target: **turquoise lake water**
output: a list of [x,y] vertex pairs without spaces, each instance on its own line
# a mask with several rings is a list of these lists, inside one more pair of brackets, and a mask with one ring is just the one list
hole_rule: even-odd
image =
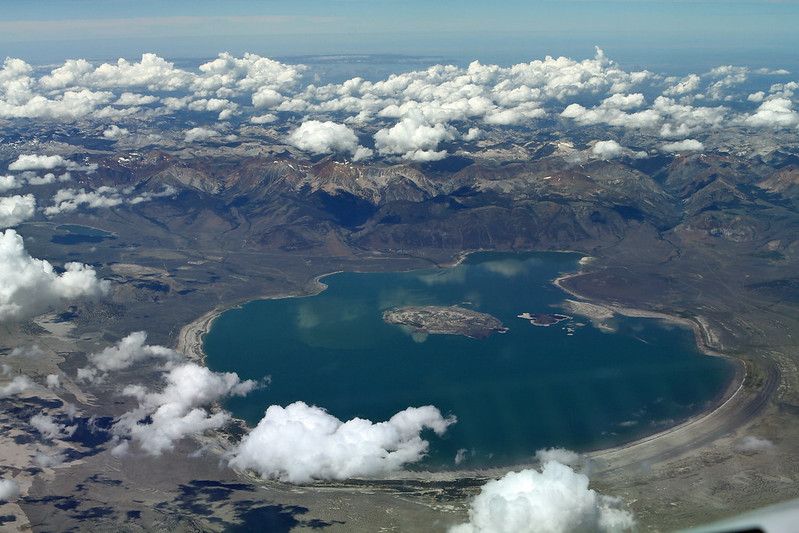
[[[320,406],[343,421],[357,416],[380,422],[409,406],[433,405],[459,419],[443,439],[429,433],[430,453],[423,466],[452,468],[458,450],[465,450],[462,468],[529,461],[537,449],[555,446],[583,450],[614,445],[663,429],[707,408],[733,378],[734,368],[728,361],[699,353],[691,330],[652,319],[612,318],[613,332],[595,327],[582,316],[545,328],[516,317],[522,313],[569,313],[558,306],[568,296],[551,283],[560,274],[577,271],[580,255],[567,253],[478,253],[454,268],[394,273],[338,273],[322,279],[329,288],[312,297],[254,301],[220,315],[203,342],[208,366],[215,371],[235,371],[244,379],[271,376],[271,385],[244,398],[229,399],[225,407],[254,427],[270,404],[286,405],[299,400]],[[510,331],[480,340],[451,335],[422,335],[382,321],[382,311],[403,305],[459,305],[498,317]]]

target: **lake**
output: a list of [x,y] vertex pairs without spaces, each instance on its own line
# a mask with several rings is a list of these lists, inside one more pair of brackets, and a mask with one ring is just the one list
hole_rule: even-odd
[[[215,320],[203,343],[208,365],[214,371],[236,371],[242,379],[271,377],[270,385],[243,398],[230,399],[224,406],[254,427],[270,404],[286,405],[299,400],[322,407],[343,421],[357,416],[379,422],[410,406],[435,405],[444,415],[453,414],[459,419],[442,439],[430,433],[430,454],[422,466],[429,468],[453,468],[458,454],[462,468],[528,462],[539,448],[556,447],[584,450],[615,445],[664,429],[708,408],[734,377],[734,367],[722,358],[705,356],[697,348],[692,330],[654,319],[615,317],[609,323],[612,329],[594,327],[587,318],[578,316],[547,327],[535,326],[518,314],[571,314],[559,305],[569,296],[551,283],[557,276],[579,270],[579,253],[475,253],[453,268],[381,273],[338,273],[322,278],[328,288],[315,296],[254,301],[226,312]],[[456,305],[495,316],[510,330],[479,340],[456,335],[427,335],[414,332],[410,327],[383,323],[384,310],[406,305]]]

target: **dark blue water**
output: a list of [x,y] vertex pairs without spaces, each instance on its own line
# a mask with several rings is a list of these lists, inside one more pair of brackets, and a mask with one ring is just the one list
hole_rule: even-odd
[[[409,406],[433,405],[459,419],[443,440],[431,435],[431,452],[425,467],[453,467],[457,450],[467,450],[463,467],[503,464],[529,460],[539,448],[557,446],[580,450],[617,444],[667,427],[702,410],[721,393],[734,374],[729,362],[698,353],[692,331],[650,319],[613,318],[614,332],[594,327],[582,316],[548,327],[537,327],[516,316],[522,313],[569,313],[558,307],[566,295],[550,282],[561,274],[577,270],[579,255],[563,253],[512,254],[479,253],[450,269],[392,273],[340,273],[323,278],[329,288],[313,297],[254,301],[220,315],[204,340],[208,366],[217,371],[235,371],[243,378],[272,377],[270,386],[247,397],[230,400],[225,407],[254,426],[270,404],[286,405],[299,400],[325,408],[343,421],[358,416],[381,422]],[[414,334],[407,328],[382,322],[382,311],[404,305],[459,305],[494,315],[511,330],[479,340],[459,336]]]

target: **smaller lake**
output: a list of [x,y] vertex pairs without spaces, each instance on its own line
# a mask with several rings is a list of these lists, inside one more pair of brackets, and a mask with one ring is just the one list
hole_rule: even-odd
[[65,244],[69,245],[87,243],[98,243],[107,238],[112,239],[117,238],[114,234],[94,227],[71,224],[64,224],[56,227],[54,230],[67,233],[54,234],[51,238],[51,242],[58,244]]
[[[707,408],[733,378],[734,368],[728,361],[699,353],[691,330],[652,319],[612,318],[613,333],[593,326],[587,318],[577,316],[545,328],[516,317],[523,313],[570,313],[559,306],[567,295],[551,283],[557,276],[578,270],[579,255],[567,253],[478,253],[453,268],[392,273],[338,273],[322,279],[328,288],[316,296],[254,301],[220,315],[203,342],[211,370],[236,372],[244,379],[271,376],[271,385],[244,398],[229,399],[225,407],[254,427],[270,404],[286,405],[299,400],[322,407],[342,421],[358,416],[379,422],[410,406],[435,405],[444,415],[453,414],[459,419],[442,439],[430,433],[430,454],[423,467],[453,468],[459,450],[463,468],[529,461],[538,449],[556,446],[579,450],[616,445],[673,425]],[[510,331],[483,339],[414,333],[409,327],[387,324],[381,319],[384,310],[406,305],[458,305],[499,318]]]

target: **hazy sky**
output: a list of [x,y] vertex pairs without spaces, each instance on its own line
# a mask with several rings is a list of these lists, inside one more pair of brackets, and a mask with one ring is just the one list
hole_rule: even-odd
[[710,62],[773,63],[792,59],[799,43],[795,26],[799,16],[799,2],[759,1],[533,1],[513,0],[491,3],[481,0],[265,0],[261,1],[147,0],[36,0],[29,2],[4,2],[0,34],[0,54],[35,60],[54,60],[80,56],[94,60],[120,56],[135,57],[148,50],[170,57],[208,57],[224,50],[239,54],[247,50],[268,56],[343,53],[390,53],[469,57],[502,62],[521,61],[552,55],[592,56],[594,44],[602,47],[612,57],[629,62],[673,64],[705,58]]

